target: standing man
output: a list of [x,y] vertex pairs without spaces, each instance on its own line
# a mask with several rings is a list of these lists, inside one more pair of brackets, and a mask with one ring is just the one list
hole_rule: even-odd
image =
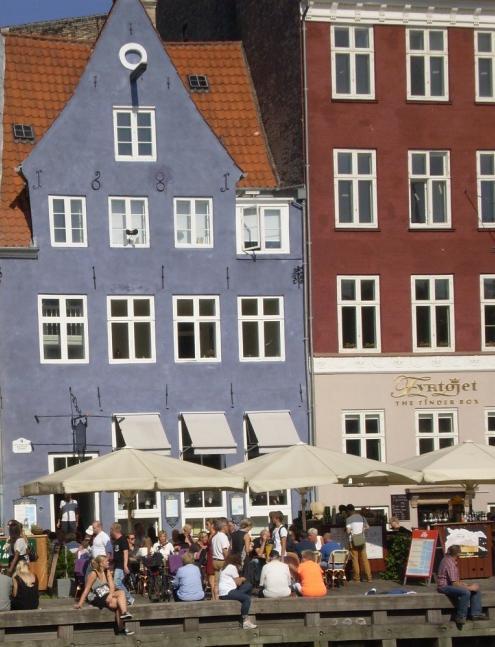
[[224,562],[230,551],[230,543],[227,535],[228,525],[227,519],[223,518],[215,519],[214,525],[216,532],[211,541],[211,550],[212,554],[215,579],[215,591],[212,592],[214,599],[218,599],[218,587],[220,576],[220,572],[224,566]]
[[452,599],[456,609],[456,613],[455,622],[459,625],[465,624],[469,612],[473,620],[479,620],[486,619],[486,615],[482,611],[481,593],[479,590],[479,585],[474,583],[468,584],[460,581],[458,565],[458,557],[461,552],[460,545],[453,545],[448,548],[447,553],[442,560],[439,566],[437,577],[437,590]]
[[105,555],[112,559],[113,550],[110,538],[102,529],[101,521],[95,520],[92,525],[93,533],[93,539],[91,547],[91,557],[93,559],[100,555]]
[[57,524],[57,528],[60,528],[64,534],[70,534],[68,533],[76,534],[79,523],[79,513],[78,502],[74,499],[73,499],[71,494],[65,494],[60,503],[59,510],[59,520]]
[[282,559],[285,557],[286,553],[287,538],[288,534],[287,528],[283,524],[284,518],[282,513],[277,511],[277,512],[272,513],[272,520],[274,524],[274,528],[272,532],[272,536],[274,543],[274,548],[279,554]]
[[110,535],[112,540],[113,554],[114,579],[115,587],[124,591],[127,601],[128,606],[134,605],[134,599],[123,582],[125,576],[129,574],[128,560],[129,556],[129,545],[127,539],[123,536],[120,523],[113,523],[110,529]]
[[368,582],[372,581],[371,571],[366,550],[366,538],[365,533],[369,526],[365,518],[360,514],[356,512],[353,505],[349,504],[347,508],[349,515],[346,520],[346,528],[348,535],[352,560],[353,574],[353,581],[360,582],[361,568]]

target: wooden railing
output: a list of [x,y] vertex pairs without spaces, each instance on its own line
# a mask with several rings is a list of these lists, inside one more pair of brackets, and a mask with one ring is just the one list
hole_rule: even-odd
[[126,626],[135,631],[135,636],[126,638],[116,637],[113,630],[113,616],[111,612],[88,607],[75,611],[69,606],[39,610],[0,613],[0,641],[15,642],[17,647],[49,646],[54,647],[119,644],[124,640],[129,645],[154,645],[162,647],[223,646],[246,645],[250,646],[304,644],[313,647],[335,647],[348,641],[357,641],[365,646],[368,641],[381,642],[382,647],[396,647],[398,639],[413,639],[416,646],[435,644],[439,647],[451,647],[453,637],[492,636],[495,646],[495,592],[484,592],[483,605],[488,614],[488,620],[468,622],[460,630],[452,620],[453,608],[447,597],[436,593],[424,593],[406,596],[380,595],[375,596],[330,594],[324,598],[269,600],[252,599],[251,617],[258,625],[256,629],[247,631],[240,628],[239,621],[240,604],[233,601],[143,604],[132,607],[133,618]]

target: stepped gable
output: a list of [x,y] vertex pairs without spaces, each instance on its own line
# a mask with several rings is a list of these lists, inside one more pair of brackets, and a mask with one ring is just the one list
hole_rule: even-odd
[[[33,144],[14,141],[12,129],[13,123],[31,125],[34,129],[35,143],[39,141],[71,96],[84,70],[91,53],[91,45],[50,38],[5,34],[5,64],[2,172],[0,191],[0,247],[25,247],[31,245],[31,234],[29,204],[24,180],[16,169],[32,150]],[[245,174],[237,184],[238,188],[276,188],[277,181],[261,120],[253,87],[241,44],[235,42],[219,43],[168,43],[165,48],[201,114]],[[208,92],[195,92],[189,89],[188,74],[199,74],[208,76],[209,88]]]

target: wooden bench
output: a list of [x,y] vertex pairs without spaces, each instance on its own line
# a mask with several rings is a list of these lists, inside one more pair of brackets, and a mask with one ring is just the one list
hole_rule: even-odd
[[277,600],[252,599],[251,614],[258,626],[255,630],[243,631],[239,624],[240,604],[234,601],[212,601],[181,603],[138,604],[132,607],[133,619],[126,625],[137,633],[128,638],[113,635],[113,614],[109,611],[86,607],[78,611],[67,605],[36,610],[0,613],[0,641],[15,642],[17,647],[49,646],[54,647],[115,644],[144,645],[166,647],[217,646],[286,644],[297,643],[311,644],[315,647],[335,646],[350,640],[359,641],[365,645],[367,641],[381,641],[382,647],[395,647],[398,639],[414,639],[419,647],[422,639],[435,640],[438,647],[451,647],[453,637],[492,636],[495,644],[495,592],[483,592],[483,603],[489,614],[489,621],[468,622],[460,631],[451,620],[453,606],[449,599],[437,593],[426,593],[404,596],[380,595],[329,595],[323,598],[292,598]]

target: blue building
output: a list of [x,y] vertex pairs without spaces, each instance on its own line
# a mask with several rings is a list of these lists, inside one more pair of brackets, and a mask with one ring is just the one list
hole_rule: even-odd
[[[239,43],[163,45],[139,0],[117,0],[91,53],[86,45],[6,35],[1,48],[6,62],[3,87],[4,137],[0,245],[0,360],[3,520],[12,517],[20,483],[82,460],[74,454],[72,422],[87,423],[85,460],[124,445],[169,453],[175,457],[219,468],[309,438],[305,350],[303,267],[303,213],[293,194],[279,189]],[[207,517],[249,515],[261,526],[266,525],[269,509],[279,509],[291,516],[291,491],[248,496],[207,491],[193,494],[138,493],[134,517],[158,526],[190,521],[197,530]],[[100,516],[104,524],[127,517],[126,503],[116,494],[78,495],[83,525]],[[45,527],[55,526],[58,497],[37,498],[37,522]],[[14,176],[14,156],[23,163]]]

